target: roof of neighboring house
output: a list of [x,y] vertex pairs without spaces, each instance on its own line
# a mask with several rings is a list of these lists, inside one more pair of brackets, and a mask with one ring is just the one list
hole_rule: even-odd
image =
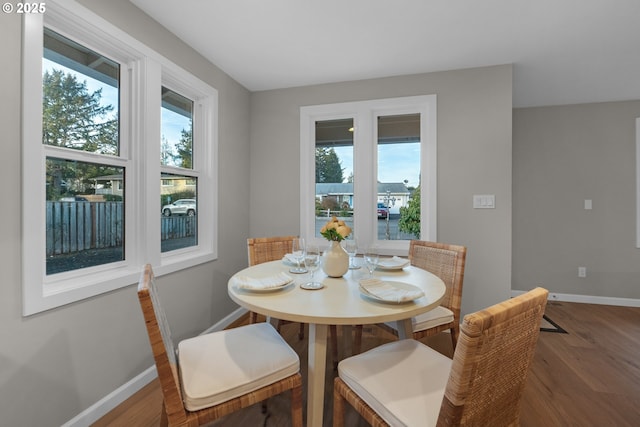
[[[116,174],[112,175],[99,176],[91,179],[95,180],[102,181],[108,181],[106,180],[112,181],[123,180],[123,174]],[[182,180],[193,179],[190,177],[179,175],[161,173],[161,179],[165,179]]]
[[115,181],[124,179],[122,174],[113,174],[115,175],[110,175],[100,176],[92,178],[93,180],[100,181]]
[[[316,183],[316,194],[321,195],[340,195],[353,194],[353,183]],[[383,194],[388,191],[393,194],[409,194],[410,192],[404,183],[377,183],[378,190],[378,194]]]

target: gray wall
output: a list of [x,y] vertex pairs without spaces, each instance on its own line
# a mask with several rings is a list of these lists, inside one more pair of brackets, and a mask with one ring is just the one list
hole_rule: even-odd
[[[636,220],[635,149],[635,119],[640,116],[640,101],[633,101],[518,109],[514,109],[513,196],[513,290],[525,290],[539,283],[556,293],[640,299],[640,250],[635,247]],[[587,267],[587,278],[578,278],[578,266]],[[593,210],[584,210],[584,199],[593,200]]]
[[[256,236],[299,233],[299,179],[300,135],[299,106],[415,95],[437,94],[438,192],[438,241],[467,245],[468,253],[462,309],[466,313],[508,298],[510,294],[511,262],[512,73],[511,65],[480,68],[259,92],[252,95],[251,114],[250,234]],[[495,194],[497,209],[472,209],[472,194]]]
[[[4,165],[0,169],[0,180],[3,184],[3,207],[0,211],[0,396],[0,426],[57,426],[69,420],[151,366],[153,362],[134,286],[123,289],[25,318],[21,314],[21,262],[39,262],[39,256],[21,260],[21,251],[21,133],[20,129],[21,35],[21,15],[1,13],[0,18],[0,36],[3,65],[0,69],[0,127],[2,131],[0,153]],[[219,141],[220,167],[220,200],[225,207],[220,213],[219,260],[161,278],[159,284],[175,340],[196,335],[237,308],[227,296],[226,285],[229,276],[247,264],[246,239],[248,232],[249,180],[245,173],[249,165],[249,92],[125,0],[105,2],[94,0],[82,2],[163,55],[192,72],[219,91],[220,120]]]

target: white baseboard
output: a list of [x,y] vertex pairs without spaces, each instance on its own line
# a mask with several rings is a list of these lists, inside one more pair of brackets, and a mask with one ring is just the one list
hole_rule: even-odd
[[[594,304],[633,307],[640,307],[640,299],[609,297],[595,296],[571,294],[564,294],[549,291],[548,301],[557,301]],[[514,297],[520,295],[527,291],[511,290],[511,296]]]
[[154,365],[106,396],[61,426],[64,427],[88,427],[97,421],[152,381],[158,376]]
[[[100,419],[152,381],[157,377],[155,365],[147,369],[143,372],[104,397],[70,420],[65,423],[62,427],[88,427]],[[247,309],[239,308],[207,329],[201,334],[222,330],[246,313]]]

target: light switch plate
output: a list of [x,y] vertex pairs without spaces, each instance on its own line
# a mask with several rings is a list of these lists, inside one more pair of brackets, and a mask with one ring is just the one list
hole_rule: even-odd
[[484,194],[486,195],[473,195],[473,209],[495,209],[495,195],[490,195]]

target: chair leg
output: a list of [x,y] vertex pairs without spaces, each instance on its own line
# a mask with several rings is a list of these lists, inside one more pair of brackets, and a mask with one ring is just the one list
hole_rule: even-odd
[[[344,420],[345,404],[344,406],[345,401],[341,394],[337,391],[334,384],[334,390],[333,413],[333,427],[344,427]],[[336,380],[339,378],[337,376]]]
[[168,419],[165,405],[163,400],[161,411],[160,426],[161,427],[168,427]]
[[303,427],[303,421],[302,408],[303,404],[302,399],[302,386],[291,388],[291,411],[292,427]]
[[355,334],[353,346],[353,350],[352,354],[354,355],[359,354],[361,353],[362,341],[363,325],[356,325],[355,328]]
[[304,323],[300,323],[299,326],[299,332],[298,336],[300,340],[302,340],[304,339],[305,331],[305,325]]
[[330,341],[332,361],[333,363],[334,371],[337,370],[338,360],[338,350],[337,329],[337,325],[330,325],[329,328]]
[[450,331],[451,338],[453,351],[455,351],[456,346],[458,338],[459,332],[458,328],[454,327],[452,327]]

